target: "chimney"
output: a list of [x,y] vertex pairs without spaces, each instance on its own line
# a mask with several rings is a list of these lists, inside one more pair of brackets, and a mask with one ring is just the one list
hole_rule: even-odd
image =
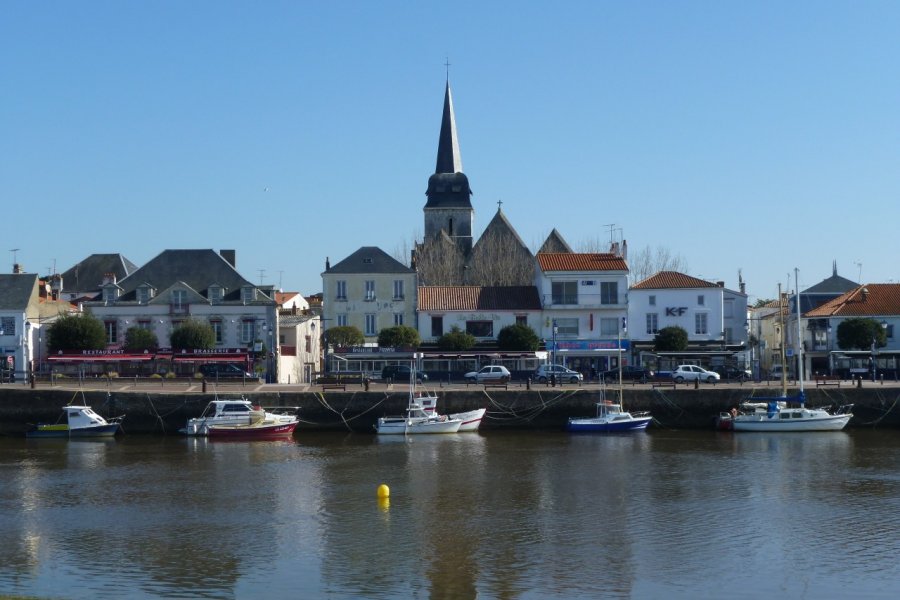
[[116,284],[117,280],[115,273],[109,272],[104,274],[102,285],[112,284]]
[[221,249],[220,252],[220,256],[234,268],[236,269],[236,250],[232,249]]
[[13,266],[13,274],[20,274],[24,273],[24,269],[22,265],[18,263],[14,263]]
[[330,262],[329,257],[326,257],[325,268],[326,271],[330,270]]
[[627,253],[628,255],[627,246],[627,240],[623,240],[622,245],[621,257],[625,260],[627,260]]
[[717,281],[716,283],[717,287],[724,288],[725,284],[725,282],[723,281]]

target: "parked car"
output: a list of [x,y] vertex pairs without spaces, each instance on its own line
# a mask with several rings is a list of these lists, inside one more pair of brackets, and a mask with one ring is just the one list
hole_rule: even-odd
[[468,372],[464,376],[467,381],[473,381],[478,383],[487,382],[509,382],[511,375],[507,368],[501,365],[490,365],[482,368],[478,371]]
[[[654,377],[654,371],[642,367],[629,365],[630,366],[623,366],[621,372],[622,380],[646,382]],[[609,382],[617,382],[619,379],[619,368],[600,372],[599,377],[602,381]]]
[[[381,380],[389,380],[399,383],[409,382],[410,378],[411,370],[410,366],[406,365],[386,365],[381,372]],[[421,383],[428,380],[427,374],[416,370],[416,383]]]
[[713,383],[720,380],[720,376],[717,372],[707,370],[695,365],[679,365],[676,370],[672,372],[672,377],[677,384],[686,381],[693,381],[698,380]]
[[583,380],[583,375],[577,371],[571,370],[561,365],[551,365],[540,365],[535,371],[533,375],[533,379],[541,383],[545,383],[552,378],[554,374],[557,382],[564,382],[577,383]]
[[[781,364],[776,364],[772,366],[769,372],[769,379],[776,380],[781,380],[783,368]],[[789,367],[785,372],[786,376],[786,379],[790,380],[794,378],[791,371]]]
[[207,363],[199,365],[199,372],[203,374],[206,378],[214,379],[219,378],[243,378],[254,379],[256,377],[239,366],[231,363]]
[[713,371],[717,372],[723,379],[733,381],[747,381],[753,378],[750,370],[744,370],[731,366],[718,366],[713,368]]

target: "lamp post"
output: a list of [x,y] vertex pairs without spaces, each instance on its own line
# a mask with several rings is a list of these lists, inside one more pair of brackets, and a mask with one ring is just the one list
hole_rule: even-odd
[[557,342],[558,327],[557,324],[556,319],[553,319],[552,324],[552,343],[551,362],[552,366],[556,364]]
[[829,376],[833,376],[833,356],[832,352],[833,348],[832,334],[833,330],[830,320],[826,327],[827,335],[827,339],[829,371]]
[[[873,332],[872,344],[871,349],[872,373],[872,379],[873,383],[877,381],[877,349],[876,351],[877,337]],[[882,330],[887,330],[887,323],[883,319],[880,323]]]

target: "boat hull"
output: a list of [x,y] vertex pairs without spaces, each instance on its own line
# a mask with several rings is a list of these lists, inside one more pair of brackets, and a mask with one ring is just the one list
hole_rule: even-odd
[[457,413],[448,415],[449,419],[462,421],[458,431],[461,432],[472,432],[478,430],[485,413],[486,409],[483,408],[462,413]]
[[596,432],[605,433],[624,432],[645,430],[653,417],[638,417],[630,420],[620,420],[612,421],[600,418],[586,418],[570,419],[567,426],[567,430],[571,432]]
[[267,425],[229,425],[209,426],[207,436],[211,439],[223,440],[223,439],[246,440],[268,439],[287,438],[292,436],[297,425],[297,421],[292,423],[283,423]]
[[457,433],[460,429],[461,421],[452,419],[442,420],[427,420],[417,421],[413,419],[401,419],[384,418],[379,420],[376,426],[376,433],[380,435],[402,435],[425,434],[438,434]]
[[847,414],[815,418],[791,420],[770,418],[750,418],[744,419],[737,417],[732,420],[732,427],[733,431],[768,432],[794,432],[817,431],[840,431],[847,425],[853,415]]
[[47,426],[39,425],[34,429],[26,432],[26,438],[83,438],[114,437],[119,429],[119,423],[108,424],[70,429],[68,425],[51,425]]

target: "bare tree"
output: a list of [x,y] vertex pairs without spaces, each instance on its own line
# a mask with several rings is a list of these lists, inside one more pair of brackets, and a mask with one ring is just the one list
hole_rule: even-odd
[[675,271],[685,273],[688,268],[687,261],[683,256],[674,254],[670,249],[662,246],[652,248],[648,245],[634,253],[628,261],[631,281],[633,283],[641,281],[661,271]]
[[464,272],[464,257],[460,247],[444,233],[427,239],[415,247],[415,268],[418,274],[418,285],[462,285]]
[[478,241],[473,250],[465,283],[469,285],[492,286],[506,286],[533,285],[534,277],[534,258],[530,251],[512,234],[505,230],[496,229],[485,232]]

